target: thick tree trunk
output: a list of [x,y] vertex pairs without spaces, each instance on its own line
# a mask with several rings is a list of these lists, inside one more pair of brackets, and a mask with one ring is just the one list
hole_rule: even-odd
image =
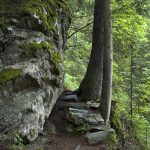
[[102,85],[101,102],[100,109],[102,116],[105,121],[106,125],[108,123],[110,114],[111,104],[112,86],[112,60],[113,56],[112,45],[112,25],[111,18],[112,4],[111,0],[105,0],[105,3],[104,8],[105,12],[104,21],[105,19],[104,26],[104,51],[103,60],[104,58],[103,65],[103,81]]
[[93,35],[92,48],[91,55],[89,63],[86,74],[83,80],[80,85],[78,92],[78,93],[81,97],[81,99],[86,100],[94,100],[100,97],[101,93],[102,84],[103,68],[103,59],[104,41],[104,1],[106,0],[95,0],[95,7],[94,16]]

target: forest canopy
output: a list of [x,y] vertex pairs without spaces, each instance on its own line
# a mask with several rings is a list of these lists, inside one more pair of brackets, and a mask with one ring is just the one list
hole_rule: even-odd
[[[126,137],[128,142],[136,140],[140,142],[144,147],[150,147],[150,80],[150,14],[150,2],[147,0],[113,0],[112,20],[113,50],[113,84],[112,88],[113,92],[112,97],[112,105],[115,104],[114,109],[115,106],[115,113],[119,119],[122,132],[130,134],[130,138],[133,134],[134,139],[130,139]],[[83,78],[88,64],[92,47],[92,29],[93,21],[94,1],[87,0],[81,1],[77,0],[75,1],[70,1],[70,5],[73,11],[72,18],[72,22],[71,27],[69,31],[69,39],[65,54],[65,66],[66,70],[65,81],[65,88],[74,90],[78,88]]]

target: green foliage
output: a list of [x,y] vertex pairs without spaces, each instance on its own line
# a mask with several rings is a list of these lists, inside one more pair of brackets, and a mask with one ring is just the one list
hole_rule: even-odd
[[110,121],[111,119],[111,125],[115,130],[118,135],[122,132],[122,127],[120,119],[118,114],[115,113],[115,110],[111,112],[111,116]]
[[28,43],[19,45],[20,48],[24,50],[21,55],[21,57],[36,57],[35,54],[38,50],[40,50],[45,49],[50,51],[51,49],[51,45],[47,42],[43,42],[39,43],[35,42],[30,42],[32,43]]
[[10,147],[11,150],[25,150],[24,143],[22,136],[18,134],[16,134],[16,136],[14,140],[14,145],[13,143]]
[[[88,64],[88,60],[90,53],[91,47],[91,43],[87,41],[84,39],[85,35],[83,33],[78,35],[79,37],[74,38],[73,36],[69,41],[68,44],[69,51],[68,49],[65,53],[65,60],[64,64],[65,64],[66,73],[65,86],[68,88],[73,90],[77,89],[84,76]],[[81,37],[81,40],[77,40],[78,38],[80,39]],[[76,48],[78,49],[75,49]]]
[[[92,31],[92,24],[90,25],[78,32],[76,32],[78,29],[86,25],[91,22],[92,22],[93,16],[93,1],[88,0],[80,1],[76,0],[78,1],[71,1],[72,6],[74,14],[73,13],[72,19],[72,23],[69,31],[69,35],[72,35],[75,31],[76,33],[72,36],[70,37],[68,42],[67,49],[64,56],[65,56],[65,66],[66,70],[65,87],[73,90],[77,89],[85,74],[89,59],[89,57],[91,49],[91,41],[92,35],[91,37]],[[87,8],[88,6],[88,10]]]
[[[115,113],[112,121],[118,133],[124,132],[127,143],[134,143],[135,140],[140,144],[135,144],[136,149],[141,145],[143,149],[150,149],[150,117],[150,67],[149,69],[150,61],[150,36],[149,32],[150,21],[148,17],[150,13],[150,4],[148,0],[143,1],[129,0],[113,0],[113,43],[114,51],[113,74],[113,96],[112,98],[116,103]],[[72,23],[69,33],[71,34],[74,33],[70,38],[68,44],[68,49],[65,54],[65,59],[66,75],[65,86],[70,89],[77,89],[84,76],[88,62],[89,57],[91,48],[92,36],[92,29],[90,25],[75,33],[78,29],[84,26],[93,20],[93,3],[86,0],[84,2],[84,7],[82,4],[78,5],[79,1],[77,0],[73,2],[76,6],[76,8],[74,4],[74,11]],[[131,118],[131,96],[133,100],[133,115]],[[134,134],[132,135],[129,133],[132,131],[127,128],[131,128]],[[131,93],[131,81],[132,83],[132,96]],[[133,125],[132,127],[130,123],[132,119]],[[133,58],[131,63],[131,54]],[[130,74],[132,69],[132,75]]]
[[21,75],[22,70],[21,69],[7,68],[8,69],[4,69],[0,71],[0,84],[6,83],[8,81],[15,79],[19,76]]
[[74,132],[78,132],[83,133],[88,131],[91,127],[89,124],[83,123],[85,124],[83,124],[79,126],[74,128]]
[[107,139],[106,143],[108,147],[108,150],[116,150],[117,148],[118,142],[116,134],[113,134],[109,135],[109,137]]

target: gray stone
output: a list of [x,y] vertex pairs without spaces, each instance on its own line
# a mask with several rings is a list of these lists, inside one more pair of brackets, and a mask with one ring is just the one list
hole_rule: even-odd
[[85,123],[87,124],[94,125],[103,124],[104,122],[104,121],[100,114],[89,113],[88,110],[83,109],[79,109],[69,108],[69,110],[66,115],[66,116],[68,120],[69,121],[75,125],[81,125]]
[[108,138],[110,137],[108,136],[115,134],[115,130],[111,128],[112,129],[107,129],[103,131],[95,132],[91,133],[87,133],[85,137],[89,145],[91,145],[100,144],[100,143]]
[[87,107],[90,108],[97,108],[95,109],[99,108],[100,104],[101,103],[97,102],[88,101],[87,103]]
[[88,110],[84,109],[71,108],[69,108],[69,111],[73,113],[83,113],[87,114],[88,112]]
[[83,109],[86,108],[86,105],[82,103],[70,102],[63,102],[63,101],[57,105],[61,106],[60,107],[73,108],[79,109]]
[[77,99],[77,95],[64,95],[60,98],[64,101],[69,101],[67,102],[72,101],[77,101],[78,97]]
[[81,144],[78,144],[75,148],[75,150],[80,150],[81,146]]
[[[0,27],[0,134],[3,135],[7,134],[9,138],[13,138],[15,135],[20,134],[26,137],[30,141],[34,141],[37,137],[39,133],[43,130],[43,126],[46,118],[48,118],[58,98],[62,92],[63,88],[64,75],[63,60],[63,48],[66,41],[66,36],[69,25],[69,14],[64,15],[62,22],[62,14],[58,13],[56,19],[59,25],[54,27],[55,31],[48,29],[42,24],[38,24],[37,19],[38,18],[34,18],[34,14],[31,14],[27,17],[25,17],[24,13],[20,12],[22,9],[13,9],[14,14],[8,11],[6,16],[0,15],[0,19],[4,17],[7,25]],[[3,1],[7,8],[14,7],[4,1]],[[43,9],[42,5],[46,5],[42,2],[37,9]],[[20,5],[24,8],[21,0],[20,3],[13,4],[16,6]],[[54,22],[49,20],[50,25],[46,24],[50,26],[54,25]],[[5,9],[4,8],[3,15],[5,15]],[[24,4],[26,5],[28,3],[28,1]],[[60,7],[62,6],[60,5],[55,8]],[[54,3],[53,7],[55,7],[55,3]],[[34,5],[34,10],[36,7]],[[37,13],[38,16],[38,10]]]

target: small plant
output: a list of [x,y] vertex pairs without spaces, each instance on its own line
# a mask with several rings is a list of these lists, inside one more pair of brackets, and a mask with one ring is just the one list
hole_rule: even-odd
[[89,130],[91,126],[88,124],[85,123],[80,126],[74,128],[74,131],[77,132],[81,132],[81,133],[85,132]]
[[16,134],[16,136],[14,140],[14,142],[10,147],[11,150],[25,150],[24,146],[24,142],[22,136],[18,134]]

